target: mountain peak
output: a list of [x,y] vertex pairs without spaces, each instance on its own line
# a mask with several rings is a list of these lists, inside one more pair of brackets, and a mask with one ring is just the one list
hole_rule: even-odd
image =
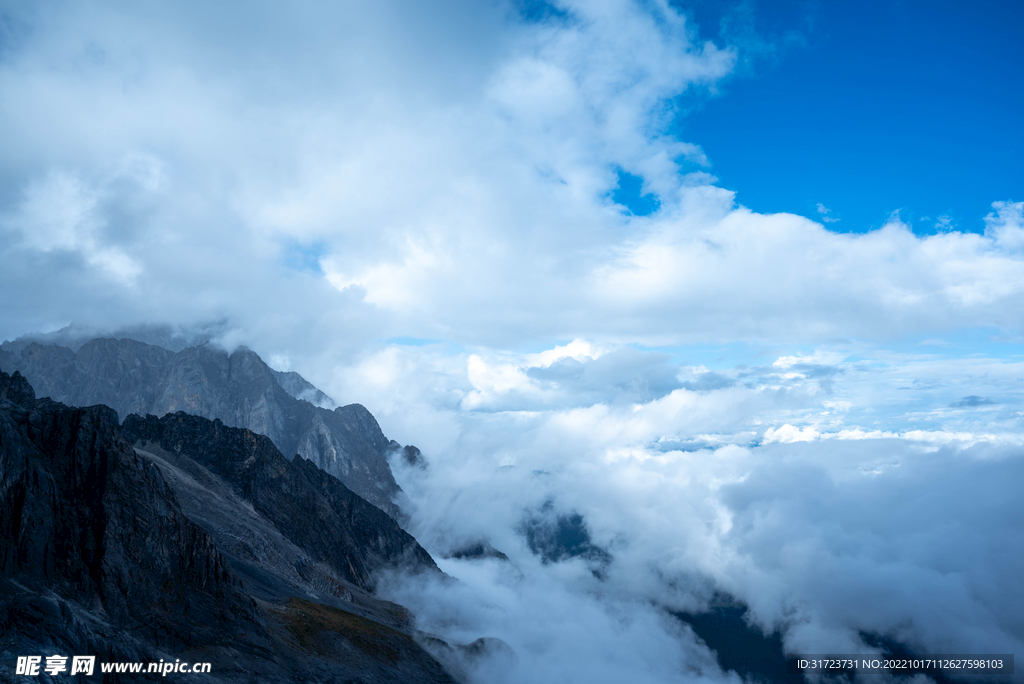
[[386,459],[392,448],[373,415],[358,403],[333,409],[335,402],[297,373],[272,370],[256,352],[242,346],[230,353],[206,342],[175,351],[134,339],[103,337],[82,342],[76,348],[30,341],[0,348],[0,367],[21,372],[40,394],[73,406],[103,404],[113,407],[122,419],[131,414],[162,416],[180,411],[210,419],[219,419],[227,426],[245,428],[268,437],[288,459],[298,454],[342,480],[351,489],[392,516],[400,515],[391,499],[399,490]]
[[20,372],[16,371],[11,375],[0,370],[0,400],[5,399],[17,405],[25,405],[34,402],[36,398],[33,388]]
[[395,521],[308,460],[287,461],[267,437],[181,412],[161,418],[130,416],[121,427],[115,411],[107,406],[71,407],[47,399],[35,400],[32,388],[20,373],[0,372],[0,466],[5,485],[0,494],[0,519],[6,527],[0,541],[0,642],[7,653],[95,654],[99,663],[159,660],[170,654],[183,661],[213,663],[205,681],[229,683],[253,680],[275,684],[303,682],[375,681],[390,684],[456,684],[451,676],[420,644],[408,610],[372,595],[377,572],[388,568],[439,574],[431,556]]

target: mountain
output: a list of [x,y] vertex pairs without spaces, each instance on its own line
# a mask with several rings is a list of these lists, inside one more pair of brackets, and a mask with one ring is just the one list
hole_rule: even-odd
[[204,344],[228,332],[230,327],[227,320],[209,322],[184,329],[167,325],[139,324],[104,330],[87,324],[73,323],[61,329],[48,333],[31,333],[3,343],[2,347],[9,351],[18,351],[33,342],[48,345],[56,345],[69,348],[77,352],[82,345],[91,340],[103,337],[118,339],[127,338],[158,346],[176,352],[188,347]]
[[[122,428],[113,409],[103,406],[75,409],[36,395],[22,375],[0,372],[0,652],[6,665],[0,680],[14,681],[6,669],[18,655],[96,655],[98,664],[121,661],[211,662],[212,670],[201,679],[216,682],[397,682],[450,684],[454,680],[420,644],[438,641],[416,632],[406,609],[372,596],[375,577],[389,569],[439,573],[432,559],[395,521],[304,458],[286,459],[267,437],[181,412],[159,418],[130,417]],[[103,681],[117,681],[117,675],[103,675]]]
[[[393,519],[352,492],[341,481],[300,456],[288,462],[267,437],[181,412],[162,417],[129,415],[122,426],[125,439],[135,444],[140,454],[161,468],[175,485],[180,482],[186,513],[216,535],[222,547],[237,557],[259,558],[247,535],[226,532],[237,521],[214,511],[210,502],[231,498],[238,499],[270,523],[314,562],[328,565],[334,575],[366,591],[373,591],[373,573],[396,562],[437,571],[433,559]],[[230,488],[229,496],[215,496],[215,488],[210,483],[218,480]],[[316,512],[316,524],[311,524],[310,512]]]
[[283,372],[274,370],[272,372],[279,385],[294,398],[302,400],[324,408],[335,408],[336,404],[330,397],[303,378],[299,373],[292,371]]
[[205,344],[174,351],[133,339],[96,338],[75,348],[22,340],[0,346],[0,370],[20,372],[40,394],[75,407],[103,404],[114,408],[122,420],[130,414],[161,416],[179,411],[222,421],[225,425],[246,428],[266,436],[289,458],[297,453],[340,479],[346,486],[393,517],[400,516],[392,498],[399,490],[387,461],[388,454],[402,446],[386,438],[371,413],[357,403],[328,410],[333,401],[297,373],[274,371],[255,353],[243,347],[231,353]]

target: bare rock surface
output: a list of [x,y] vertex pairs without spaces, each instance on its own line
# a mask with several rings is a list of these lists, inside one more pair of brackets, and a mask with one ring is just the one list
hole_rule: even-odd
[[[429,555],[392,519],[305,459],[286,460],[267,437],[184,414],[119,422],[115,410],[105,407],[74,408],[36,396],[22,375],[0,372],[0,656],[7,665],[18,655],[96,655],[98,662],[181,660],[212,663],[211,674],[174,676],[187,682],[373,682],[448,683],[454,681],[438,661],[420,646],[408,611],[371,595],[375,573],[392,567],[439,573]],[[98,666],[95,678],[67,677],[72,681],[118,681],[117,675],[100,675]],[[152,675],[129,675],[130,680],[160,679]],[[5,668],[0,680],[14,681]]]
[[[130,415],[123,425],[124,436],[141,449],[165,454],[165,462],[187,459],[229,486],[232,494],[269,522],[290,541],[316,562],[327,564],[343,579],[367,591],[373,591],[373,575],[381,569],[398,564],[439,572],[433,560],[421,546],[390,517],[351,491],[339,480],[302,457],[286,460],[268,437],[243,429],[230,427],[219,422],[180,412],[161,417]],[[204,497],[203,501],[226,501],[225,497]],[[194,477],[202,478],[203,472],[193,467]],[[315,513],[316,524],[311,524],[311,513]],[[206,512],[196,511],[198,515],[207,516]]]
[[399,491],[386,458],[402,446],[386,438],[371,413],[358,403],[329,409],[335,402],[297,373],[274,371],[253,351],[242,348],[230,353],[208,344],[183,348],[177,352],[133,339],[96,338],[72,347],[28,341],[4,344],[0,349],[0,370],[21,371],[40,395],[77,407],[103,404],[114,408],[122,420],[131,413],[161,415],[182,411],[268,436],[288,459],[298,454],[339,478],[351,489],[395,518],[400,514],[392,499]]

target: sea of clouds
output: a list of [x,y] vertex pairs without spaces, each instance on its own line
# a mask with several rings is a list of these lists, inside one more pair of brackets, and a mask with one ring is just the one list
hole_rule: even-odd
[[[413,519],[411,530],[437,558],[485,540],[511,559],[446,559],[439,563],[459,584],[408,579],[390,587],[394,598],[414,608],[424,628],[461,643],[487,635],[502,638],[521,656],[516,666],[484,671],[479,681],[671,681],[722,676],[666,611],[702,612],[726,594],[748,605],[751,625],[767,634],[779,632],[791,653],[871,653],[864,635],[885,636],[920,652],[1013,653],[1022,646],[1021,589],[1016,579],[1024,568],[1024,517],[1017,497],[1024,480],[1019,399],[987,400],[975,395],[940,404],[927,417],[908,407],[860,405],[876,395],[899,395],[885,376],[943,384],[946,393],[957,394],[970,379],[936,375],[961,365],[919,359],[876,371],[875,379],[855,378],[857,363],[814,364],[783,357],[764,368],[716,374],[703,368],[674,368],[676,385],[713,373],[721,386],[694,390],[651,381],[650,368],[664,361],[627,348],[600,355],[580,341],[564,347],[493,364],[471,357],[446,392],[438,392],[438,368],[428,389],[403,384],[406,393],[433,392],[434,412],[411,411],[424,397],[391,397],[395,411],[380,419],[394,432],[417,437],[429,464],[424,468],[393,461]],[[610,553],[610,562],[584,554],[552,562],[530,546],[524,522],[544,515],[545,506],[556,515],[582,515],[593,544]],[[606,396],[595,402],[595,381],[562,384],[530,378],[530,371],[572,360],[598,375],[600,360],[618,354],[634,359],[632,368],[604,378]],[[960,371],[1005,377],[1005,389],[1016,392],[1021,365],[989,361]],[[379,353],[421,363],[424,353],[395,347]],[[367,361],[401,369],[401,360]],[[850,416],[873,414],[871,422],[850,421]]]
[[[725,594],[747,604],[752,627],[781,634],[788,651],[861,651],[872,633],[930,652],[1022,652],[1024,546],[1021,324],[1024,301],[1024,203],[996,196],[983,233],[916,234],[896,214],[877,231],[842,234],[804,216],[754,213],[718,184],[698,141],[685,141],[685,109],[713,97],[743,56],[743,46],[707,42],[686,15],[667,2],[583,2],[172,3],[1,3],[0,14],[0,339],[82,323],[101,330],[143,323],[170,323],[184,330],[213,321],[223,346],[249,345],[280,368],[298,371],[341,403],[362,402],[377,416],[387,436],[421,447],[427,468],[394,463],[413,531],[457,584],[392,577],[388,594],[414,609],[423,628],[456,642],[498,636],[514,650],[474,666],[478,681],[656,682],[730,678],[671,611],[698,612]],[[529,529],[575,516],[587,531],[590,552],[552,560],[530,547]],[[638,177],[660,208],[642,217],[612,199],[623,172]],[[464,544],[486,541],[510,559],[444,559]]]

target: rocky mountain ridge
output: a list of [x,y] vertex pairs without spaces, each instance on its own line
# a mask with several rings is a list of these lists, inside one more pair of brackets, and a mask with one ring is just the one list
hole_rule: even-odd
[[[235,494],[316,562],[327,564],[341,578],[368,592],[374,589],[374,572],[395,563],[437,571],[434,561],[419,544],[387,515],[358,496],[337,479],[301,456],[287,461],[267,437],[181,412],[162,417],[129,415],[123,424],[123,434],[145,457],[148,452],[170,464],[189,459],[230,486]],[[316,511],[316,524],[310,525],[309,511]],[[199,519],[208,518],[203,512],[196,510]]]
[[272,370],[256,353],[242,347],[230,353],[206,343],[176,351],[132,339],[95,338],[74,348],[25,340],[0,346],[0,369],[10,372],[18,370],[40,394],[75,407],[102,404],[113,407],[122,420],[130,414],[161,416],[182,411],[268,436],[288,459],[297,453],[343,481],[350,489],[396,518],[400,514],[392,499],[399,490],[387,461],[388,455],[402,446],[386,438],[371,413],[358,403],[327,409],[332,400],[297,373]]
[[[213,663],[212,674],[200,676],[206,682],[415,682],[446,684],[455,681],[420,644],[437,641],[416,632],[407,610],[372,596],[374,577],[389,568],[439,573],[430,556],[391,518],[305,459],[286,460],[267,437],[186,414],[130,419],[120,427],[115,411],[105,406],[74,408],[36,396],[22,375],[0,372],[0,660],[0,681],[14,681],[7,668],[19,654],[96,654],[98,662],[180,660]],[[117,675],[102,675],[104,681],[117,681]]]

